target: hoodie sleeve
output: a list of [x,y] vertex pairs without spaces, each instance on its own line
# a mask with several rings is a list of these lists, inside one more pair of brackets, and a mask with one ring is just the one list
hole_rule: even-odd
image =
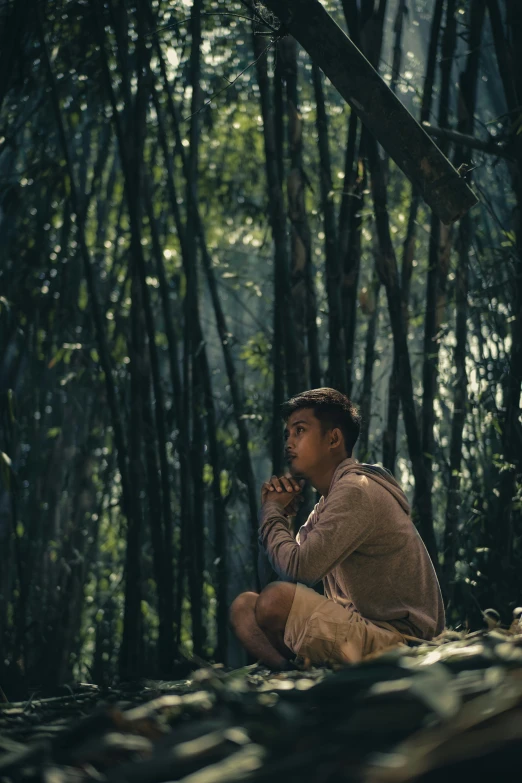
[[258,552],[257,569],[259,582],[261,589],[267,586],[269,583],[278,579],[278,575],[274,571],[271,565],[266,552],[260,540],[258,540]]
[[308,534],[315,524],[316,523],[319,505],[319,503],[317,503],[309,515],[305,524],[301,526],[297,534],[296,539],[297,543],[301,545],[305,541]]
[[315,518],[313,526],[307,526],[307,535],[301,538],[301,545],[294,539],[286,524],[279,505],[267,500],[261,511],[260,538],[267,553],[269,561],[280,579],[312,586],[325,577],[328,573],[353,552],[372,534],[375,523],[371,499],[364,489],[350,481],[350,477],[346,476],[338,480],[332,488],[320,512]]

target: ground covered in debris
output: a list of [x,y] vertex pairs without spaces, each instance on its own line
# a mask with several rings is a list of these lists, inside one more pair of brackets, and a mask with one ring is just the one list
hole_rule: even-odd
[[223,783],[238,780],[272,783],[283,779],[286,783],[356,781],[363,783],[399,783],[417,780],[427,783],[444,775],[444,781],[482,779],[516,780],[522,769],[522,634],[498,630],[465,635],[449,632],[434,642],[396,649],[367,662],[339,669],[314,668],[276,674],[256,665],[228,672],[218,667],[204,666],[184,680],[173,682],[149,682],[103,690],[87,683],[75,686],[67,696],[0,705],[0,782],[73,783],[83,781],[127,781],[131,783],[160,783],[179,780],[188,783]]

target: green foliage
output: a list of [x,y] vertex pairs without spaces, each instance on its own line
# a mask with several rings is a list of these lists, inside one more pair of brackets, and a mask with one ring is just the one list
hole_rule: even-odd
[[265,332],[258,332],[249,338],[240,353],[240,358],[253,370],[259,372],[265,381],[270,381],[272,377],[272,370],[271,361],[272,347]]

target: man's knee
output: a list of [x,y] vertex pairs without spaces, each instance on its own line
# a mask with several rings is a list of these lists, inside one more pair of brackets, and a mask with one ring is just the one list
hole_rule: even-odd
[[295,594],[296,586],[294,583],[282,582],[274,582],[267,585],[260,594],[255,605],[255,613],[256,621],[260,628],[267,631],[283,631],[285,627]]
[[256,603],[259,597],[257,593],[251,592],[244,592],[237,596],[232,603],[229,610],[229,621],[231,626],[234,631],[241,625],[246,613],[255,611]]

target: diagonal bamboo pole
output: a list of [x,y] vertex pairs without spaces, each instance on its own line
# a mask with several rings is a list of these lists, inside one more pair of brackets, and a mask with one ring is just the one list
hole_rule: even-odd
[[281,33],[289,33],[295,37],[361,119],[371,133],[420,192],[425,201],[444,223],[452,223],[477,203],[477,197],[424,130],[407,110],[356,46],[330,16],[318,0],[264,0],[265,4],[282,21]]

